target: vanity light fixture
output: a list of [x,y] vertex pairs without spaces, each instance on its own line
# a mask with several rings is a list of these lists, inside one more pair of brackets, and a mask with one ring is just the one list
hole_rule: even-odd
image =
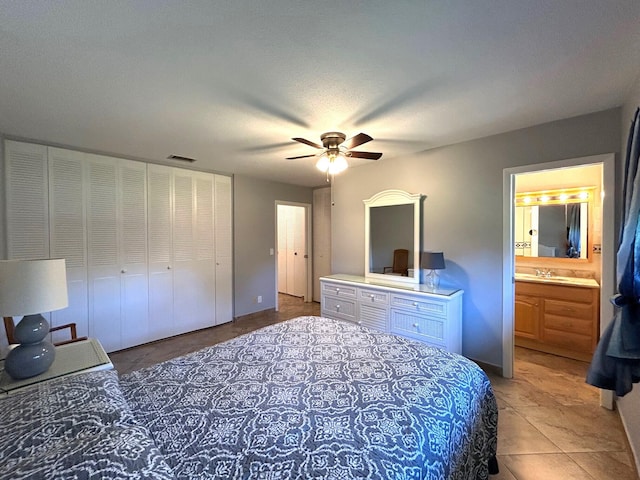
[[583,187],[579,188],[570,188],[559,190],[552,190],[541,192],[529,192],[516,194],[515,202],[517,206],[536,204],[557,204],[574,203],[582,201],[588,201],[592,194],[590,190],[585,190],[585,188],[593,190],[596,187]]

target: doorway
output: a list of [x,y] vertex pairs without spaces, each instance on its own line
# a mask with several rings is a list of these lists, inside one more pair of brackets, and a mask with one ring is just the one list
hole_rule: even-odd
[[[518,175],[529,174],[533,172],[554,171],[586,165],[602,165],[601,255],[600,288],[600,333],[604,330],[612,317],[613,308],[608,301],[608,297],[614,290],[614,265],[615,261],[614,240],[614,209],[615,169],[614,154],[606,154],[514,168],[504,170],[503,206],[503,370],[503,377],[512,378],[514,362],[514,315],[515,293],[515,240],[514,236],[516,179]],[[609,402],[602,395],[601,403],[606,406]]]
[[306,302],[311,301],[311,267],[310,262],[311,246],[311,205],[287,202],[276,202],[276,251],[277,255],[276,268],[276,309],[278,311],[279,293],[301,298]]

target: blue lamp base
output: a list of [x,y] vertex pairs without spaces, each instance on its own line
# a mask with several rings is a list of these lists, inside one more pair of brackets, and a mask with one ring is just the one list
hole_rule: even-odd
[[18,380],[35,376],[45,372],[52,364],[55,358],[55,347],[49,342],[44,340],[49,331],[49,323],[39,314],[26,316],[19,322],[14,331],[14,337],[21,344],[10,350],[5,360],[4,367],[5,371],[14,379]]

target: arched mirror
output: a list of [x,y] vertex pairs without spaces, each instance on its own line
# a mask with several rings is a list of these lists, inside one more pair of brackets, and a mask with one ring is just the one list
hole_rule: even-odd
[[364,201],[365,207],[365,277],[388,281],[395,281],[409,283],[420,283],[421,203],[424,196],[420,194],[410,194],[401,190],[385,190]]

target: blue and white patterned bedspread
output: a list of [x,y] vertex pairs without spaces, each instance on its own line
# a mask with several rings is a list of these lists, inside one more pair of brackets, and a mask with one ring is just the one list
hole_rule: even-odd
[[299,317],[122,377],[120,385],[137,418],[149,431],[177,478],[246,479],[468,479],[487,478],[487,461],[496,454],[497,408],[489,380],[476,364],[457,355],[407,339],[363,328],[355,324],[318,317]]

